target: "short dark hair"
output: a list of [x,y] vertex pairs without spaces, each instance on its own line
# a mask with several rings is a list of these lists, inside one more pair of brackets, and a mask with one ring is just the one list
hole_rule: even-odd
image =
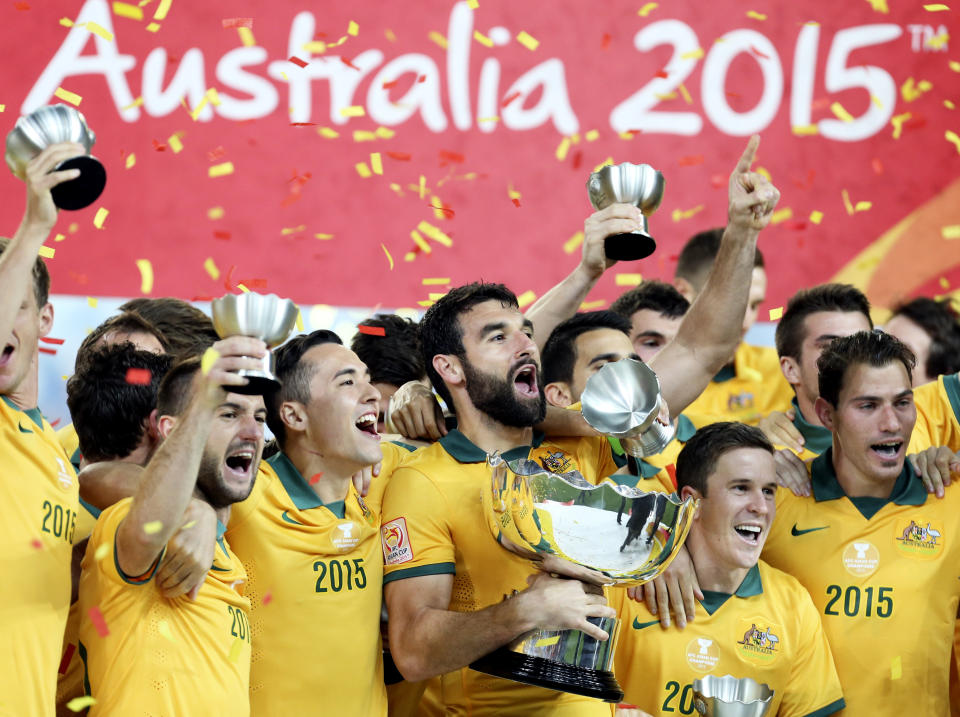
[[[169,356],[137,349],[132,343],[124,342],[119,344],[102,346],[88,351],[67,383],[67,403],[79,441],[80,453],[89,461],[111,460],[126,457],[137,447],[145,431],[144,423],[157,403],[158,387],[172,364]],[[144,381],[131,380],[128,373],[131,369],[149,372]]]
[[759,428],[736,422],[716,422],[698,429],[691,439],[686,442],[676,461],[676,474],[678,489],[688,486],[696,490],[703,496],[707,496],[707,485],[709,476],[714,472],[718,460],[727,452],[742,448],[756,448],[774,454],[774,447]]
[[433,357],[437,355],[454,355],[462,359],[466,356],[462,340],[463,331],[459,321],[460,316],[479,304],[489,301],[498,301],[505,307],[519,308],[516,296],[504,284],[476,282],[453,289],[428,308],[420,323],[421,348],[426,371],[434,388],[444,401],[450,410],[454,410],[452,396],[441,378],[433,366]]
[[819,373],[819,395],[833,407],[837,407],[846,376],[850,367],[863,364],[880,368],[899,360],[907,370],[908,380],[912,383],[912,371],[916,361],[913,353],[906,345],[891,335],[876,330],[858,332],[849,336],[835,338],[821,354],[817,362]]
[[[38,309],[47,304],[49,300],[50,282],[50,276],[43,258],[38,255],[32,267],[32,275],[34,295],[36,300]],[[11,242],[10,238],[0,237],[0,256]],[[21,297],[15,297],[17,302],[21,301]]]
[[119,314],[109,318],[91,331],[83,340],[77,352],[75,363],[75,370],[79,370],[82,363],[103,337],[112,332],[127,333],[145,333],[150,334],[157,338],[166,353],[170,348],[165,338],[159,330],[144,318],[134,312],[124,311]]
[[195,356],[180,360],[173,364],[162,380],[158,389],[157,406],[158,416],[179,416],[187,407],[192,397],[192,383],[195,376],[201,369],[201,357]]
[[220,339],[211,319],[199,309],[185,301],[171,297],[138,297],[123,304],[119,310],[135,312],[152,324],[163,334],[169,345],[169,352],[177,359],[202,355],[206,349]]
[[395,314],[378,314],[361,322],[358,326],[383,329],[383,335],[375,335],[358,331],[352,338],[350,347],[367,367],[373,383],[384,383],[394,385],[398,387],[410,381],[422,380],[426,374],[420,345],[418,324],[410,319],[401,317]]
[[938,301],[928,297],[918,297],[894,309],[893,316],[903,316],[919,326],[931,339],[930,352],[924,368],[927,375],[932,377],[951,374],[960,370],[960,318],[948,299]]
[[658,280],[644,280],[640,285],[625,292],[611,305],[610,310],[630,320],[635,312],[642,310],[652,310],[666,318],[679,318],[685,315],[690,306],[690,302],[672,285]]
[[287,401],[295,401],[305,404],[309,403],[310,397],[309,384],[314,372],[314,367],[303,363],[302,359],[305,353],[314,346],[331,343],[342,345],[342,341],[337,334],[332,331],[323,329],[294,337],[273,352],[274,374],[281,383],[281,388],[270,396],[264,396],[267,413],[267,423],[282,450],[286,442],[286,433],[284,424],[280,416],[280,406]]
[[556,326],[547,340],[541,353],[543,380],[544,385],[556,382],[570,383],[573,379],[574,369],[577,359],[576,339],[585,333],[601,329],[610,329],[619,331],[629,336],[631,324],[629,319],[611,311],[595,311],[577,314]]
[[[703,231],[696,234],[687,241],[680,253],[675,271],[675,278],[684,278],[699,291],[705,282],[708,275],[720,250],[721,242],[725,229],[721,227]],[[754,268],[764,268],[765,264],[762,252],[757,247],[754,257]]]
[[857,288],[848,284],[829,283],[798,291],[790,300],[776,328],[775,339],[777,352],[780,357],[800,358],[805,330],[804,324],[807,316],[820,312],[858,312],[863,314],[872,328],[873,324],[870,315],[870,305],[866,296]]

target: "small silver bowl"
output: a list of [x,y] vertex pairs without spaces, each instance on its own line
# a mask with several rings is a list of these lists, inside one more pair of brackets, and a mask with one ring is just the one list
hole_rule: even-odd
[[774,692],[767,684],[759,683],[748,677],[738,679],[730,674],[720,677],[710,675],[693,681],[694,707],[698,713],[706,717],[763,717],[770,708]]

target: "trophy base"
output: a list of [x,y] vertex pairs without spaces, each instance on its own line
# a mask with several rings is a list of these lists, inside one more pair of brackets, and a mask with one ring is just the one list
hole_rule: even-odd
[[277,379],[270,375],[264,372],[247,370],[241,370],[236,373],[248,379],[248,383],[243,386],[230,386],[225,388],[230,392],[245,395],[258,395],[265,396],[270,394],[279,389],[281,385]]
[[101,194],[106,184],[106,174],[103,166],[95,157],[84,155],[71,158],[60,163],[56,166],[55,171],[60,171],[72,169],[79,169],[81,173],[77,178],[62,183],[52,188],[51,193],[55,205],[61,209],[70,210],[76,210],[84,208],[92,204]]
[[604,242],[605,255],[610,259],[621,261],[639,260],[651,255],[656,249],[656,241],[646,233],[635,232],[607,236]]
[[470,664],[471,669],[497,677],[538,687],[570,693],[616,703],[622,701],[624,694],[611,671],[591,669],[573,666],[551,660],[519,653],[506,648],[500,648]]

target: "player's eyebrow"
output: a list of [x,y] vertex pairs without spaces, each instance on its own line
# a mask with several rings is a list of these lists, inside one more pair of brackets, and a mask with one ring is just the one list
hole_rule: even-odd
[[[882,402],[884,397],[873,395],[861,395],[850,398],[853,401],[865,401]],[[895,395],[892,400],[896,401],[909,396],[913,395],[912,389],[907,389]]]
[[599,362],[614,362],[620,359],[622,357],[618,354],[613,352],[601,354],[595,356],[590,360],[588,365],[592,365]]
[[358,373],[355,367],[347,367],[336,372],[333,377],[333,380],[345,375],[355,375]]
[[641,332],[636,335],[637,338],[647,338],[666,339],[665,335],[657,331],[649,330]]

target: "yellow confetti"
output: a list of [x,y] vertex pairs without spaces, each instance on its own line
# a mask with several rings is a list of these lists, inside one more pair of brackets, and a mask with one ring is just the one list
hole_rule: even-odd
[[102,229],[104,223],[110,211],[100,206],[97,211],[94,218],[93,222],[94,226],[98,229]]
[[365,162],[359,162],[355,164],[355,168],[357,172],[361,178],[369,178],[372,174],[369,168]]
[[[424,307],[428,307],[432,306],[435,302],[428,300],[421,300],[417,302],[419,306]],[[412,256],[409,260],[405,255],[405,258],[409,261],[413,261]]]
[[908,112],[902,114],[893,116],[891,119],[891,123],[894,128],[892,133],[893,139],[899,139],[902,133],[903,123],[910,119],[913,115]]
[[353,105],[354,106],[344,107],[340,109],[339,114],[343,117],[360,117],[365,116],[365,110],[363,106]]
[[492,116],[488,117],[478,117],[477,120],[478,123],[489,122],[496,122],[500,120],[499,116]]
[[214,365],[218,360],[220,356],[219,352],[212,347],[208,347],[202,356],[201,361],[201,371],[204,376],[208,375],[212,369]]
[[942,237],[949,240],[956,239],[960,239],[960,225],[950,225],[942,227],[941,232]]
[[136,259],[136,265],[141,275],[141,285],[140,289],[142,294],[148,294],[152,291],[154,279],[152,264],[149,259]]
[[233,162],[229,161],[216,165],[210,166],[208,170],[208,177],[214,178],[229,175],[234,172],[234,167]]
[[383,175],[383,166],[381,157],[381,153],[371,153],[370,158],[371,167],[374,174],[379,175]]
[[951,286],[950,285],[949,281],[944,277],[940,277],[939,280],[939,284],[942,289],[947,289]]
[[944,47],[950,38],[949,34],[946,31],[938,35],[928,38],[923,45],[936,49]]
[[422,278],[422,285],[426,286],[435,285],[446,285],[451,283],[450,278]]
[[565,241],[562,248],[565,253],[570,254],[582,245],[584,238],[584,231],[578,231],[571,237]]
[[658,3],[654,2],[649,2],[642,6],[638,11],[638,16],[645,17],[656,8],[658,7]]
[[756,20],[763,21],[767,19],[767,15],[762,13],[757,12],[752,10],[746,11],[746,16]]
[[796,126],[792,127],[792,131],[794,135],[801,136],[814,135],[818,134],[818,129],[817,125],[811,124],[812,125]]
[[903,84],[900,89],[901,95],[906,102],[911,102],[916,100],[924,93],[932,89],[932,83],[926,80],[922,80],[915,85],[914,77],[909,77]]
[[375,131],[376,136],[382,139],[389,139],[395,136],[396,132],[395,131],[385,127],[378,127]]
[[383,243],[380,244],[388,260],[389,264],[389,270],[393,271],[394,265],[394,261],[389,251]]
[[5,104],[0,104],[0,113],[4,112],[5,110]]
[[479,5],[478,0],[467,0],[467,4],[470,9],[475,10],[479,8]]
[[641,284],[643,279],[641,273],[619,273],[615,275],[615,286],[637,286]]
[[771,224],[779,224],[792,218],[793,212],[791,208],[787,207],[774,211],[770,219]]
[[154,14],[153,19],[159,21],[163,21],[166,17],[172,4],[172,0],[161,0],[156,11]]
[[143,524],[143,531],[148,535],[153,535],[159,533],[163,528],[163,523],[160,521],[151,521]]
[[854,208],[850,200],[849,195],[846,189],[843,189],[841,193],[842,199],[846,210],[849,216],[850,215],[854,214]]
[[333,238],[335,234],[329,233],[315,233],[315,238],[322,240],[328,240]]
[[428,298],[432,301],[436,301],[442,298],[446,295],[446,292],[439,292],[435,293],[431,292],[432,293],[428,293]]
[[316,131],[323,137],[331,139],[339,137],[339,133],[331,128],[325,127],[321,127]]
[[704,205],[699,205],[691,209],[687,210],[674,209],[672,213],[672,219],[675,223],[692,217],[704,209]]
[[66,239],[65,235],[61,233],[57,233],[54,237],[54,241],[56,242],[60,242],[65,240]]
[[237,288],[243,293],[250,293],[250,290],[242,283],[238,283]]
[[593,142],[599,138],[599,131],[595,129],[585,132],[585,138],[587,142]]
[[91,696],[85,696],[76,697],[68,701],[66,705],[69,710],[74,712],[78,712],[96,704],[96,699]]
[[178,134],[173,134],[168,139],[168,144],[174,153],[178,153],[183,150],[183,145]]
[[411,231],[411,236],[417,245],[424,253],[428,254],[432,252],[431,248],[427,242],[416,229]]
[[237,662],[245,642],[238,637],[233,642],[230,649],[229,658],[231,662]]
[[818,225],[820,224],[823,218],[823,212],[817,210],[813,210],[809,216],[809,219],[811,223]]
[[306,230],[306,225],[302,224],[295,227],[287,227],[281,228],[281,235],[286,236],[300,232]]
[[831,110],[837,118],[844,122],[854,122],[854,117],[838,102],[831,103]]
[[359,26],[357,22],[351,20],[348,25],[347,34],[354,37],[358,36],[359,30]]
[[162,619],[158,621],[157,628],[160,635],[171,642],[175,642],[174,638],[171,631],[169,624],[167,620]]
[[113,34],[95,22],[91,21],[85,22],[85,28],[92,33],[104,39],[109,42],[112,42],[114,38]]
[[356,142],[370,141],[374,141],[379,138],[377,136],[374,132],[367,130],[355,130],[353,133],[353,141]]
[[218,107],[221,103],[218,93],[215,87],[209,87],[205,93],[205,97],[208,99],[211,104]]
[[688,105],[692,104],[692,97],[687,89],[684,84],[680,84],[678,88],[684,100]]
[[99,561],[106,557],[109,553],[110,547],[109,543],[104,543],[98,546],[94,554],[95,560]]
[[425,221],[421,221],[418,225],[417,229],[429,238],[438,243],[448,248],[453,246],[453,240],[446,234],[438,228]]
[[125,162],[125,168],[128,169],[132,168],[136,162],[136,157],[135,153],[131,153],[126,157]]
[[517,297],[518,302],[518,306],[522,309],[531,304],[536,300],[536,294],[531,290],[527,290]]
[[248,47],[252,47],[256,45],[256,41],[251,28],[241,26],[237,28],[238,35],[243,46]]
[[42,257],[51,259],[54,258],[55,252],[54,248],[43,245],[38,249],[38,255]]
[[960,73],[960,61],[952,61],[952,60],[948,62],[949,67],[952,71]]
[[221,218],[225,215],[225,211],[223,207],[219,206],[215,206],[207,210],[207,214],[208,218],[212,220],[216,220]]
[[606,301],[601,299],[599,300],[589,301],[585,301],[581,303],[579,309],[583,311],[589,311],[598,309],[604,306]]
[[769,311],[769,320],[774,321],[781,319],[783,314],[783,307],[777,307]]
[[943,100],[943,103],[946,108],[951,110],[955,109],[955,105],[953,101],[949,100]]
[[434,206],[434,217],[441,220],[447,219],[447,213],[441,199],[437,195],[432,195],[430,203],[433,208]]
[[870,4],[873,10],[888,15],[889,11],[886,0],[867,0]]
[[902,678],[902,660],[900,656],[895,656],[891,661],[891,676],[890,674],[891,680],[898,680]]
[[516,38],[519,43],[531,51],[535,51],[539,45],[539,41],[530,35],[525,31],[521,31],[517,34]]
[[152,22],[147,25],[145,29],[150,32],[155,33],[160,29],[160,25],[156,22]]
[[425,195],[426,186],[425,185],[425,176],[420,174],[419,179],[419,199],[423,199]]
[[59,24],[62,26],[67,27],[72,27],[74,24],[72,20],[68,18],[64,17],[59,20]]
[[210,99],[208,97],[205,93],[198,104],[190,114],[193,120],[197,122],[199,115]]
[[390,29],[389,28],[385,30],[385,35],[387,39],[391,42],[395,42],[396,40],[396,36],[394,32]]
[[880,109],[882,110],[883,108],[883,104],[881,100],[876,96],[871,94],[870,98],[872,103]]
[[82,100],[81,96],[75,93],[66,90],[59,86],[54,92],[54,96],[67,102],[78,107]]
[[949,142],[955,145],[960,154],[960,137],[954,132],[948,129],[945,133],[945,139]]
[[213,258],[208,257],[205,261],[203,266],[211,278],[211,279],[216,280],[220,278],[220,272]]
[[655,97],[660,101],[665,101],[677,98],[677,92],[665,93],[667,94],[659,93],[654,93]]
[[556,159],[560,161],[564,161],[568,153],[570,145],[570,137],[563,137],[560,142],[555,152]]
[[594,167],[592,171],[596,172],[606,166],[613,164],[613,157],[609,157],[602,162]]
[[556,635],[552,637],[541,638],[535,643],[535,647],[548,647],[554,645],[558,643],[560,639],[560,635]]
[[432,41],[436,43],[445,50],[447,49],[447,39],[445,37],[435,30],[431,30],[427,35]]
[[945,4],[926,4],[923,6],[925,11],[932,12],[949,11],[949,7]]
[[134,101],[120,109],[123,111],[125,111],[143,105],[144,101],[142,96],[138,96]]
[[680,59],[684,60],[689,59],[699,59],[703,57],[705,53],[703,49],[698,47],[694,50],[686,52],[680,55]]
[[495,45],[494,44],[493,40],[474,29],[473,38],[479,43],[486,47],[491,48]]
[[[94,297],[89,297],[88,295],[87,300],[88,306],[91,308],[97,308],[98,303],[98,299]],[[106,547],[106,545],[105,545],[101,547]]]

